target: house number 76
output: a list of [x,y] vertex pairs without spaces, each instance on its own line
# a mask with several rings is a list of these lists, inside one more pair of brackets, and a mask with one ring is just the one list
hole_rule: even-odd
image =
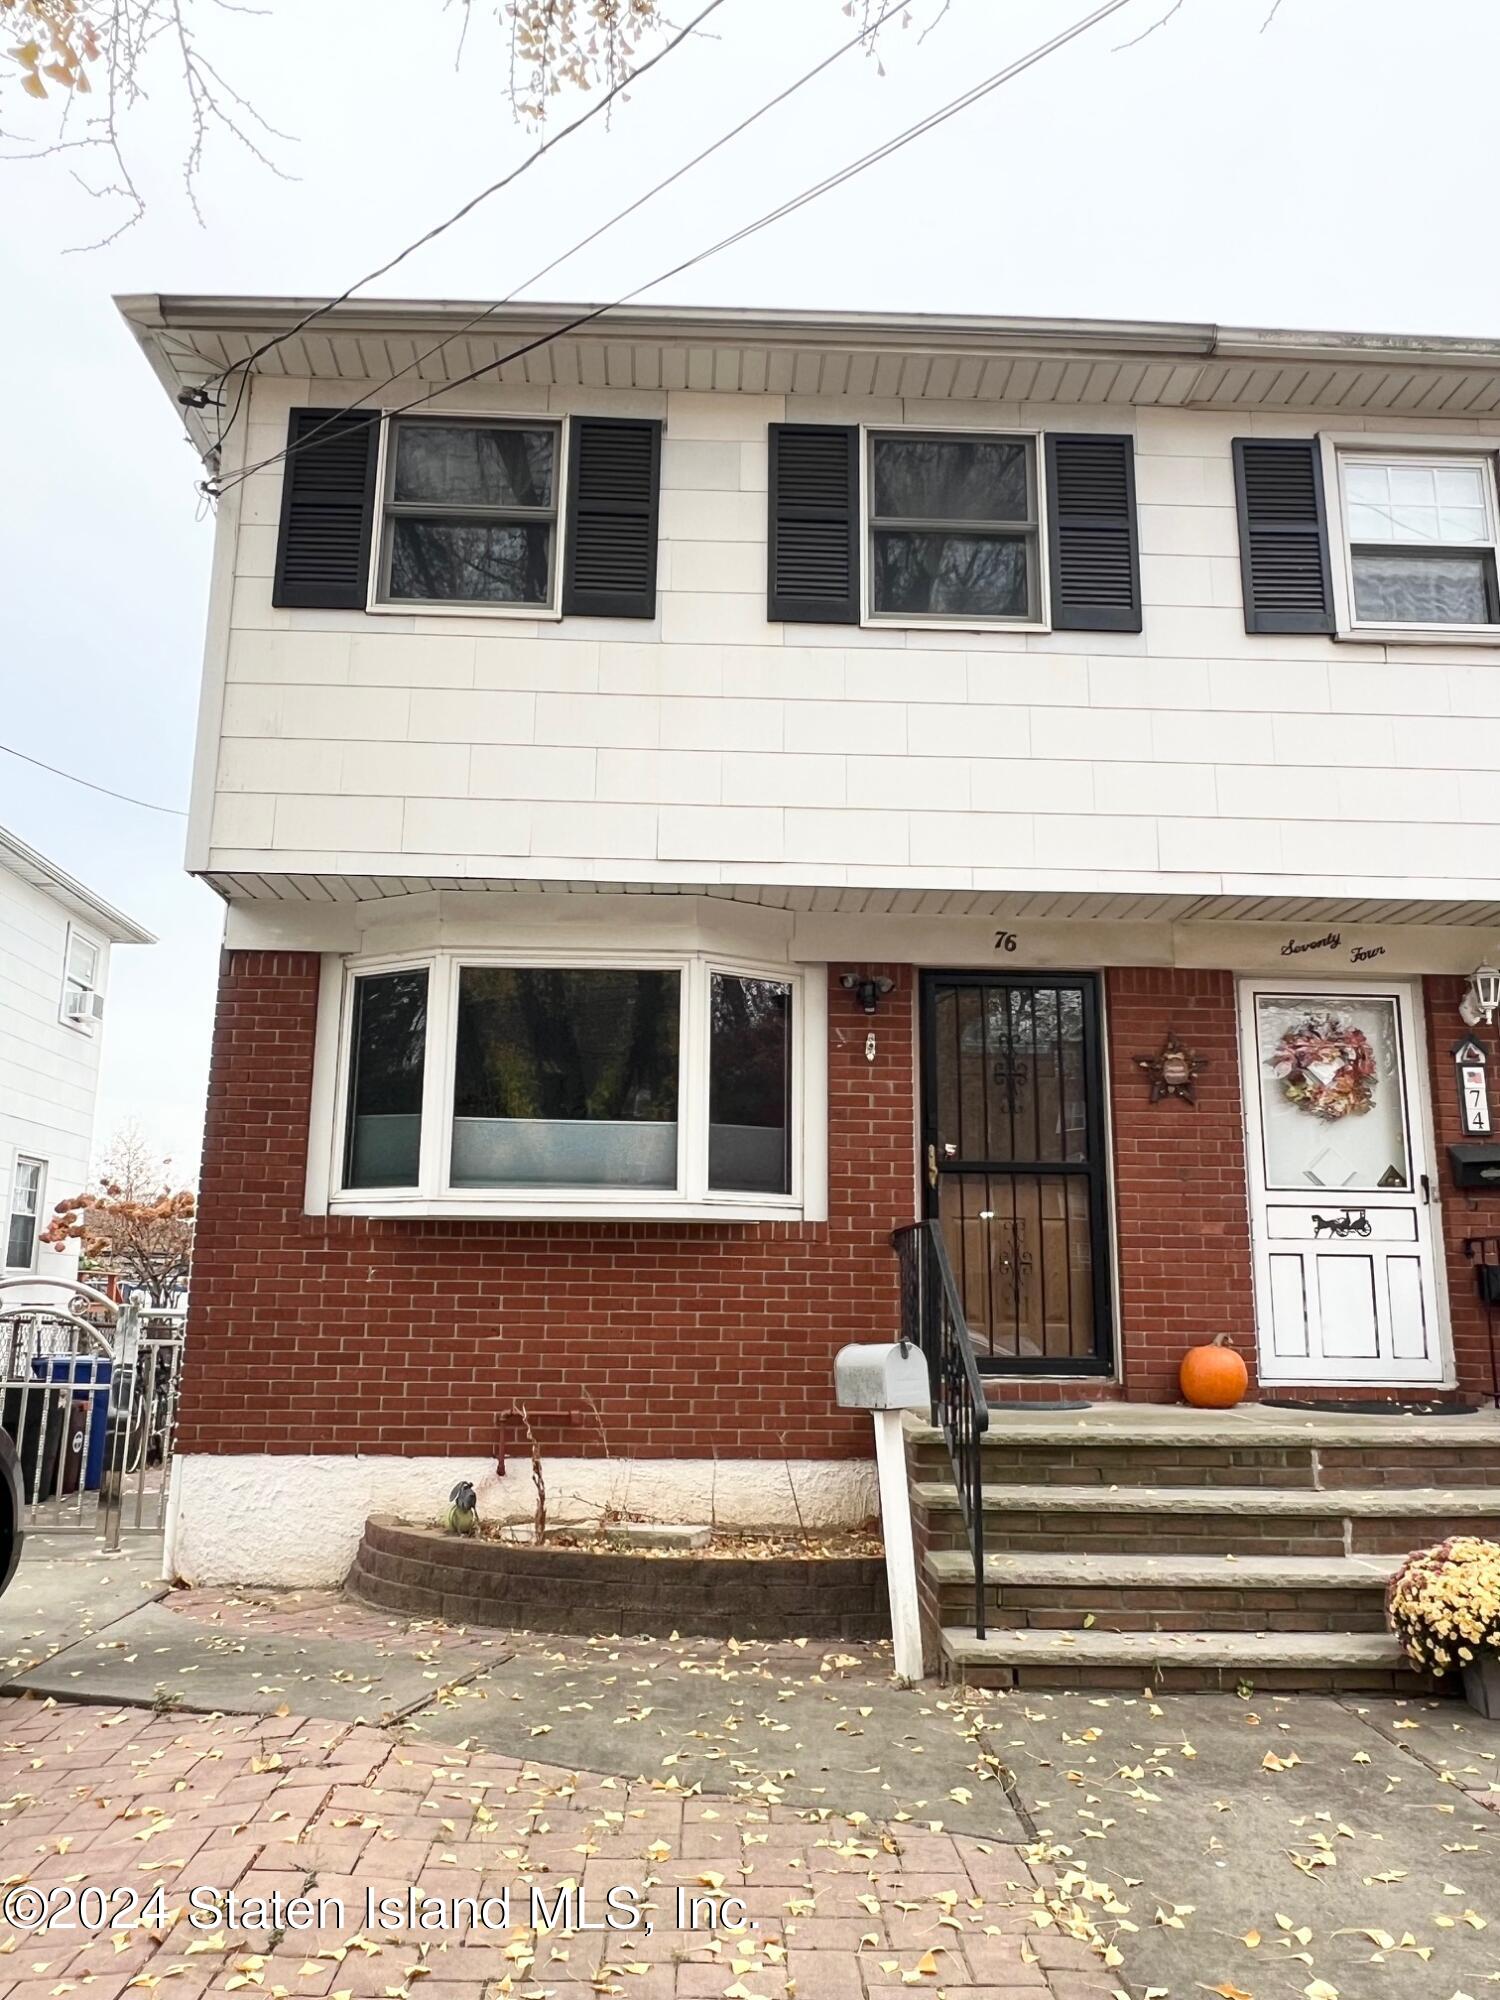
[[1019,946],[1016,934],[1002,930],[996,932],[994,947],[995,951],[1015,952]]

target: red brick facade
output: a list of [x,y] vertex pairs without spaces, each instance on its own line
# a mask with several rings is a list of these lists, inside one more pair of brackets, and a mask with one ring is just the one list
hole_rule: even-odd
[[[1106,975],[1122,1370],[1125,1393],[1133,1400],[1176,1401],[1178,1364],[1188,1346],[1226,1331],[1255,1375],[1255,1338],[1235,979],[1229,972],[1158,969],[1112,969]],[[1169,1031],[1205,1061],[1193,1105],[1174,1098],[1151,1103],[1148,1081],[1135,1066],[1136,1056],[1158,1054]]]
[[[1441,1203],[1441,1225],[1453,1344],[1460,1387],[1473,1397],[1493,1395],[1500,1357],[1493,1356],[1485,1309],[1478,1297],[1473,1265],[1462,1252],[1465,1237],[1500,1233],[1500,1193],[1460,1191],[1453,1186],[1447,1146],[1462,1139],[1452,1051],[1456,1043],[1472,1035],[1489,1055],[1493,1116],[1500,1116],[1500,1035],[1493,1026],[1467,1030],[1456,1011],[1467,982],[1463,978],[1429,976],[1423,983],[1437,1158],[1435,1176]],[[1497,1308],[1497,1336],[1500,1332],[1500,1312]]]
[[[316,954],[243,952],[226,955],[217,1018],[181,1447],[184,1451],[486,1455],[517,1448],[513,1404],[526,1406],[545,1451],[568,1456],[835,1458],[868,1454],[868,1423],[832,1408],[831,1356],[846,1340],[894,1334],[897,1290],[888,1233],[916,1213],[915,984],[912,968],[881,967],[896,983],[879,1016],[876,1062],[864,1058],[867,1021],[829,969],[829,1221],[763,1224],[399,1221],[304,1215],[303,1197],[319,964]],[[1088,1393],[1174,1401],[1179,1360],[1193,1342],[1227,1330],[1255,1374],[1255,1336],[1235,986],[1228,972],[1122,968],[1106,974],[1121,1385],[1089,1383]],[[1488,1331],[1461,1238],[1500,1226],[1500,1194],[1471,1198],[1450,1187],[1444,1145],[1458,1134],[1451,1061],[1461,980],[1425,982],[1450,1307],[1462,1387],[1484,1394],[1490,1385]],[[1153,1105],[1134,1058],[1158,1051],[1169,1029],[1206,1060],[1194,1107],[1171,1099]],[[1047,1383],[1006,1384],[1005,1397],[1056,1394]],[[1499,1080],[1500,1047],[1485,1030]]]
[[192,1354],[179,1436],[182,1451],[489,1455],[517,1444],[505,1410],[524,1404],[546,1451],[575,1457],[610,1451],[642,1457],[840,1457],[869,1455],[869,1421],[833,1408],[832,1355],[846,1341],[894,1333],[897,1272],[888,1234],[915,1213],[913,980],[907,968],[881,967],[896,983],[880,1012],[876,1061],[863,1055],[868,1022],[830,970],[829,1219],[826,1223],[726,1224],[404,1221],[308,1216],[302,1213],[319,961],[314,953],[228,953],[218,1001],[193,1295]]

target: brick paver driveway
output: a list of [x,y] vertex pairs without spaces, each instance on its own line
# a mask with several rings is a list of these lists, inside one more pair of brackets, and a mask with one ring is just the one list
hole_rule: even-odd
[[[133,1989],[181,2000],[208,1992],[387,2000],[478,2000],[584,1989],[634,2000],[853,2000],[913,1986],[957,2000],[1096,2000],[1115,1984],[1082,1940],[1064,1935],[1066,1907],[1022,1850],[973,1836],[743,1798],[703,1797],[666,1778],[644,1781],[405,1739],[365,1724],[282,1716],[204,1717],[11,1698],[0,1701],[0,1868],[11,1916],[0,1924],[0,2000],[112,2000]],[[88,1889],[140,1899],[146,1923],[110,1932],[108,1910]],[[584,1910],[556,1906],[557,1890],[571,1880],[586,1894]],[[742,1900],[746,1924],[715,1923],[726,1895]],[[632,1929],[602,1930],[609,1891]],[[698,1929],[680,1924],[679,1890],[698,1913]]]

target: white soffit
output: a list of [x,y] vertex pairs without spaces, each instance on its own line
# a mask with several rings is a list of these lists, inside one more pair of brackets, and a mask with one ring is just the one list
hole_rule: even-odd
[[[1500,341],[1231,328],[1205,324],[623,307],[556,339],[545,336],[592,309],[584,305],[506,304],[468,330],[484,303],[354,300],[333,308],[255,362],[255,373],[304,381],[383,383],[394,377],[438,386],[495,365],[511,349],[541,340],[494,379],[543,387],[1051,403],[1064,406],[1129,405],[1464,419],[1500,410]],[[116,301],[169,390],[197,384],[245,361],[254,349],[327,301],[147,296]]]
[[506,897],[685,896],[827,915],[892,915],[1175,922],[1214,921],[1444,925],[1481,929],[1500,926],[1500,901],[1265,893],[1175,894],[1159,892],[994,891],[841,887],[614,883],[413,876],[348,876],[210,871],[203,878],[227,901],[312,905],[347,904],[442,892]]

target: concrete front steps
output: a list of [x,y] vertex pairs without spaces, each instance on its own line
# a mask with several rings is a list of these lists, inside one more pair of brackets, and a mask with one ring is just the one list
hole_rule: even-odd
[[994,1409],[983,1449],[986,1639],[975,1639],[973,1566],[945,1448],[933,1429],[909,1419],[907,1441],[924,1617],[930,1651],[943,1674],[985,1686],[1415,1691],[1422,1686],[1384,1629],[1383,1590],[1403,1554],[1459,1531],[1500,1539],[1500,1418],[1345,1417],[1249,1407],[1223,1414],[1111,1404],[1083,1412],[1035,1412],[1016,1405]]

